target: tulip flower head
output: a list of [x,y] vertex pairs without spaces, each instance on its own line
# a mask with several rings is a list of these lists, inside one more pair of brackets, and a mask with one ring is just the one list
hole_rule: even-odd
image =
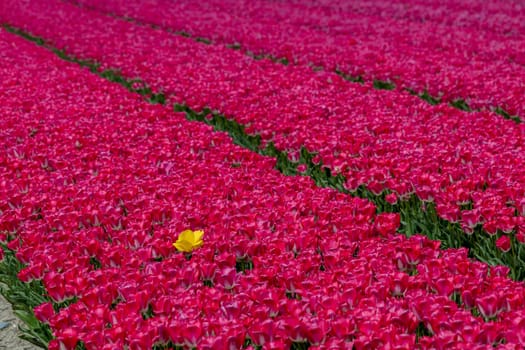
[[181,232],[179,235],[177,241],[173,245],[177,250],[183,252],[187,253],[191,253],[194,249],[199,248],[203,245],[203,239],[204,231],[200,230],[193,231],[188,229]]

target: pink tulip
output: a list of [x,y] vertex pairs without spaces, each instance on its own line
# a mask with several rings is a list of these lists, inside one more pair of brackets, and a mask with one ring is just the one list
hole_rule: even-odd
[[496,245],[501,251],[506,253],[507,252],[511,249],[511,242],[509,237],[505,235],[503,235],[496,241]]

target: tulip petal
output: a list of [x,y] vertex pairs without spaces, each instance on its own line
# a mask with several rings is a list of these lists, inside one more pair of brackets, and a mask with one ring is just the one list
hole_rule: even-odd
[[177,240],[177,242],[173,244],[176,249],[182,252],[191,252],[192,250],[192,244],[186,240]]
[[202,230],[195,230],[197,231],[193,231],[194,236],[194,240],[197,241],[202,241],[203,235],[204,235],[204,231]]

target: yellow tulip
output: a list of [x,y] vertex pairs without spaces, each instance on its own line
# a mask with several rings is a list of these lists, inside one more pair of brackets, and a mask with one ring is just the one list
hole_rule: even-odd
[[177,241],[173,245],[177,250],[182,252],[191,253],[194,249],[199,248],[203,245],[203,239],[204,231],[200,230],[193,231],[191,230],[183,230],[179,235]]

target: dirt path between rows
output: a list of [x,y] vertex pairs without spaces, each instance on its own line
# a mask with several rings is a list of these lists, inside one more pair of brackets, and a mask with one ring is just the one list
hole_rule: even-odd
[[0,350],[40,350],[42,349],[26,341],[19,338],[20,330],[19,332],[18,325],[22,322],[17,319],[13,312],[10,304],[0,295]]

